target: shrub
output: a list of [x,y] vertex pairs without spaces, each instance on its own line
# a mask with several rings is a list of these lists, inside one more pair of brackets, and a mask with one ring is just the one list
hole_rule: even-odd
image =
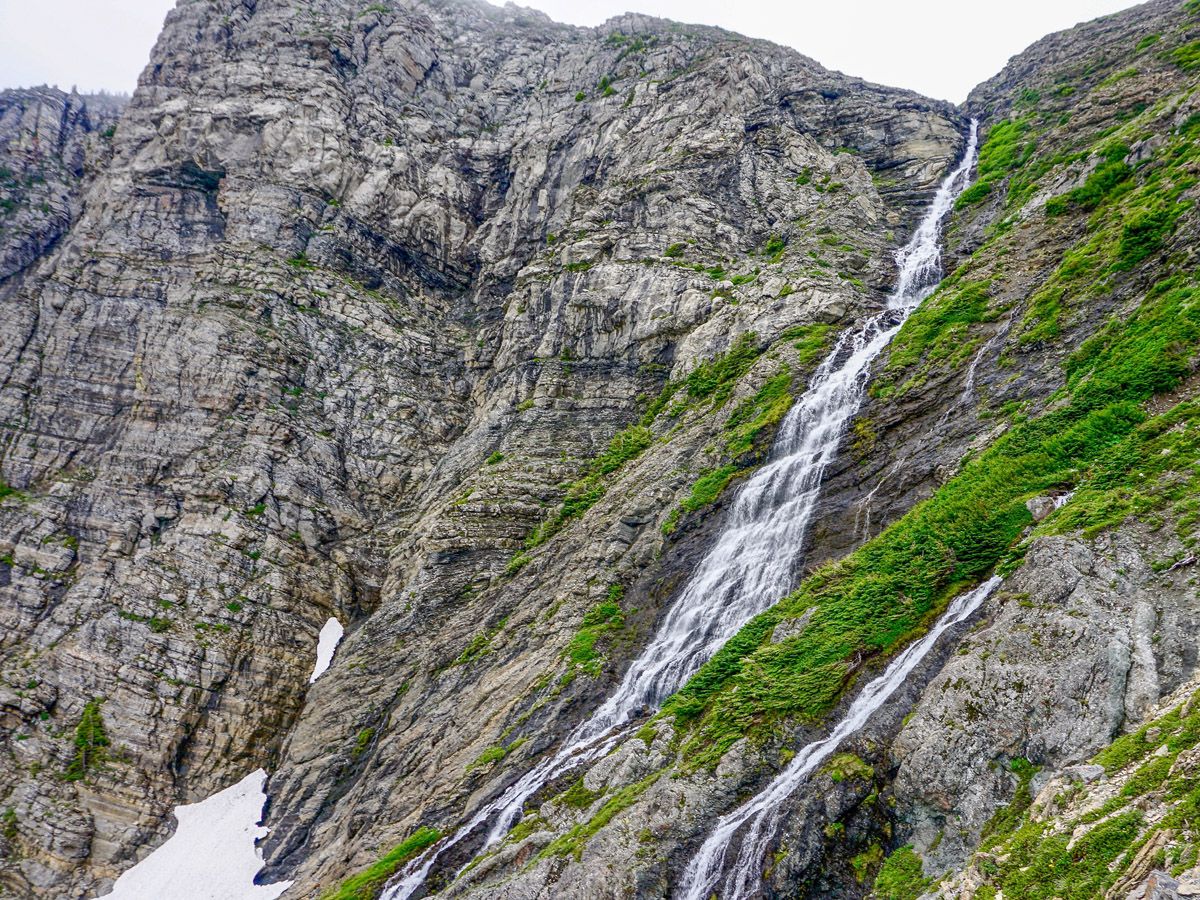
[[884,900],[916,900],[934,880],[924,877],[922,861],[911,845],[904,845],[892,853],[883,864],[875,880],[872,896]]
[[573,667],[577,667],[592,677],[600,675],[605,658],[596,647],[597,643],[603,636],[622,631],[625,624],[623,610],[619,604],[620,592],[614,598],[611,591],[609,598],[591,608],[584,616],[580,628],[564,652]]
[[1139,213],[1123,226],[1116,261],[1114,268],[1120,270],[1131,269],[1158,250],[1174,227],[1174,218],[1165,207]]
[[1179,66],[1186,71],[1192,71],[1200,67],[1200,40],[1178,46],[1170,51],[1170,58]]
[[74,741],[75,752],[66,769],[64,777],[66,781],[78,781],[84,779],[107,759],[109,743],[101,711],[103,698],[94,698],[85,705],[75,732]]

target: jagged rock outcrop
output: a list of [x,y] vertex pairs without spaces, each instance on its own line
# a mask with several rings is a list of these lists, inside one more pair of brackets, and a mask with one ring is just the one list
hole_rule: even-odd
[[[261,3],[180,4],[119,123],[98,129],[95,159],[77,145],[92,124],[69,97],[38,101],[62,104],[64,179],[53,233],[26,216],[7,233],[26,249],[0,290],[3,318],[4,751],[0,806],[12,810],[0,879],[11,894],[54,896],[97,890],[166,835],[172,805],[205,796],[260,763],[273,769],[269,873],[298,877],[297,896],[342,875],[429,818],[463,814],[586,711],[643,638],[707,535],[704,510],[686,518],[669,541],[658,528],[700,473],[725,459],[711,444],[732,411],[788,362],[798,387],[813,361],[779,336],[813,322],[839,327],[879,303],[893,272],[889,253],[960,146],[962,120],[949,106],[830,73],[793,52],[721,32],[626,16],[598,30],[564,28],[531,11],[469,3]],[[717,413],[703,400],[649,425],[655,443],[621,474],[604,477],[607,495],[510,578],[503,573],[533,527],[556,510],[562,491],[671,378],[738,346],[737,369]],[[625,584],[623,635],[580,669],[564,654],[587,610],[615,583]],[[332,614],[351,629],[330,672],[306,693],[317,629]],[[471,766],[489,745],[524,740],[502,765]],[[104,734],[99,758],[81,758],[75,736]],[[748,465],[770,439],[756,430]]]
[[[901,846],[931,877],[962,865],[983,836],[994,835],[1026,770],[1036,789],[1054,772],[1087,760],[1195,671],[1195,598],[1190,584],[1195,521],[1187,511],[1191,451],[1145,473],[1130,453],[1160,427],[1184,434],[1195,419],[1191,401],[1196,360],[1190,323],[1164,315],[1159,304],[1170,291],[1192,284],[1195,9],[1162,1],[1045,40],[973,95],[969,108],[982,118],[986,139],[976,188],[960,203],[950,227],[951,256],[962,263],[945,287],[901,332],[827,484],[808,552],[809,565],[841,558],[929,498],[948,515],[958,491],[972,491],[982,472],[964,466],[981,455],[981,468],[1012,466],[1013,445],[1034,439],[1039,422],[1072,421],[1105,399],[1136,398],[1128,414],[1152,422],[1127,440],[1111,469],[1095,454],[1108,438],[1096,433],[1077,446],[1074,467],[1057,468],[1048,455],[1011,515],[1029,520],[1009,576],[984,611],[984,629],[916,672],[909,685],[845,749],[863,759],[862,777],[836,780],[819,774],[787,803],[782,833],[766,850],[768,895],[862,896],[891,850]],[[568,813],[570,792],[539,808],[533,831],[478,865],[449,894],[538,897],[555,890],[665,896],[716,816],[761,787],[785,754],[821,732],[806,724],[733,746],[710,779],[694,770],[688,753],[631,739],[623,750],[630,775],[587,774],[582,784],[600,796],[579,814]],[[804,709],[780,687],[734,675],[728,700],[717,694],[708,733],[719,734],[719,716],[778,716],[775,707]],[[589,840],[589,829],[613,814],[604,805],[658,772],[661,776]],[[1144,337],[1098,369],[1097,354],[1121,341],[1123,326]],[[1140,358],[1155,341],[1174,339],[1178,363]],[[775,626],[775,641],[803,638],[806,618]],[[1143,364],[1175,391],[1151,400],[1155,379],[1133,374]],[[1124,518],[1132,510],[1155,511],[1149,532]],[[1150,477],[1141,500],[1129,507],[1130,483]],[[990,529],[1022,536],[999,518],[970,541],[985,539]],[[561,843],[582,834],[577,862]],[[737,701],[737,692],[761,691],[762,701]],[[1119,881],[1116,859],[1102,891]],[[1090,486],[1074,501],[1067,491],[1081,483]],[[771,649],[751,657],[771,667]],[[1160,455],[1180,453],[1167,442]]]
[[0,91],[0,209],[4,213],[0,226],[0,284],[44,257],[78,217],[81,197],[93,175],[107,164],[109,147],[125,98],[108,95],[82,96],[44,87]]
[[[763,786],[961,588],[999,567],[1005,578],[972,629],[952,630],[860,733],[788,801],[763,874],[767,896],[861,897],[905,873],[907,897],[944,872],[981,899],[998,886],[976,850],[1013,832],[1033,793],[1098,752],[1195,675],[1193,429],[1196,80],[1196,5],[1164,0],[1040,41],[974,93],[965,110],[830,72],[795,52],[721,31],[628,14],[593,30],[562,26],[533,11],[466,0],[222,0],[177,6],[126,109],[45,89],[0,93],[0,410],[0,895],[91,897],[168,835],[173,805],[201,799],[260,765],[271,771],[265,880],[295,879],[286,897],[315,897],[426,827],[448,833],[549,751],[612,689],[716,534],[735,486],[766,457],[775,427],[838,332],[880,308],[896,272],[892,256],[961,149],[969,115],[980,119],[985,142],[975,183],[947,223],[952,277],[901,330],[824,485],[817,520],[797,560],[821,573],[750,625],[719,664],[605,758],[539,792],[512,836],[451,884],[483,836],[456,846],[429,883],[448,897],[668,896],[714,819]],[[1167,897],[1178,879],[1147,853],[1105,884]],[[332,615],[348,626],[331,668],[309,687],[318,628]]]

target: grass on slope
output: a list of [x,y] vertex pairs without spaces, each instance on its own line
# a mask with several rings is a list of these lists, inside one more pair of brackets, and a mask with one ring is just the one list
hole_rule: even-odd
[[[1200,290],[1192,279],[1177,275],[1148,291],[1137,310],[1119,312],[1065,363],[1066,385],[1040,418],[1016,420],[1011,429],[924,502],[856,552],[810,576],[796,592],[750,622],[664,706],[685,733],[684,752],[694,765],[713,765],[741,736],[763,737],[784,719],[817,721],[829,711],[866,657],[891,653],[925,629],[953,595],[1003,561],[1016,561],[1012,550],[1031,520],[1023,501],[1048,490],[1084,482],[1088,487],[1061,519],[1103,528],[1152,501],[1136,499],[1134,485],[1107,493],[1115,482],[1134,477],[1129,466],[1143,444],[1160,439],[1162,428],[1190,428],[1191,405],[1179,410],[1180,422],[1168,417],[1146,423],[1145,400],[1177,386],[1190,372],[1200,337]],[[1106,207],[1104,223],[1112,229],[1091,265],[1114,276],[1147,262],[1165,241],[1185,207],[1178,195],[1195,181],[1179,162],[1195,158],[1196,146],[1189,140],[1166,146],[1162,160],[1116,203]],[[974,286],[953,285],[937,294],[907,328],[925,354],[963,321],[955,312],[980,295]],[[775,644],[768,641],[776,625],[812,610],[812,618],[801,634]],[[1157,222],[1149,253],[1139,235],[1147,209],[1169,209],[1168,222]],[[1187,461],[1163,454],[1158,468],[1178,474]],[[900,353],[910,351],[901,339]]]
[[626,464],[637,457],[656,440],[650,427],[661,414],[676,418],[688,410],[706,405],[712,410],[723,406],[737,384],[763,352],[754,333],[748,332],[741,335],[727,352],[701,363],[680,380],[669,382],[649,406],[640,423],[629,426],[616,434],[605,451],[588,463],[579,479],[567,486],[564,501],[557,511],[532,531],[525,541],[525,550],[515,555],[507,568],[511,574],[529,560],[527,552],[541,546],[574,519],[581,516],[604,496],[615,477]]
[[420,827],[408,838],[370,867],[348,878],[337,887],[323,895],[321,900],[377,900],[389,879],[406,863],[441,838],[441,833],[434,828]]
[[1196,863],[1200,833],[1200,773],[1184,756],[1200,742],[1200,704],[1193,700],[1173,709],[1130,734],[1121,736],[1094,758],[1093,762],[1103,765],[1117,790],[1101,803],[1102,795],[1089,800],[1089,790],[1106,790],[1103,782],[1092,788],[1076,782],[1059,795],[1051,809],[1062,811],[1041,819],[1027,805],[1011,817],[1012,826],[1000,841],[990,841],[986,856],[975,857],[975,866],[985,880],[975,897],[994,898],[999,894],[1031,900],[1082,900],[1102,896],[1125,874],[1151,839],[1160,843],[1152,864],[1176,875]]

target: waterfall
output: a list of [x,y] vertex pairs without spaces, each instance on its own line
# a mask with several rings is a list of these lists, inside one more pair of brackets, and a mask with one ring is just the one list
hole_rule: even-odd
[[844,739],[858,730],[904,681],[945,631],[969,617],[1002,580],[994,576],[984,584],[956,598],[931,630],[897,657],[882,674],[863,688],[844,717],[828,736],[804,747],[763,791],[732,812],[720,818],[712,833],[689,863],[678,896],[682,900],[707,900],[720,885],[727,852],[736,834],[744,828],[736,859],[718,892],[722,900],[742,900],[752,894],[761,881],[763,855],[782,818],[782,804],[809,775],[834,752]]
[[944,181],[909,243],[897,251],[898,281],[883,310],[844,332],[810,379],[808,389],[783,420],[769,460],[750,477],[735,498],[726,526],[667,614],[657,632],[628,670],[616,691],[565,739],[562,749],[530,770],[496,799],[485,805],[460,829],[413,861],[383,895],[383,900],[407,900],[423,883],[439,856],[492,819],[484,849],[504,836],[518,817],[525,801],[545,784],[566,771],[605,755],[625,735],[621,729],[646,709],[655,707],[673,693],[749,620],[792,590],[797,551],[802,544],[825,471],[834,457],[847,426],[861,405],[871,366],[911,312],[933,291],[940,277],[940,221],[967,184],[977,150],[977,123],[972,121],[964,158]]

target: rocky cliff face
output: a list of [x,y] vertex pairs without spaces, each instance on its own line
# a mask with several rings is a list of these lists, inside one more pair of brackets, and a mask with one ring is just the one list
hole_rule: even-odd
[[122,97],[66,95],[55,89],[0,90],[0,207],[5,215],[0,231],[0,283],[9,279],[47,255],[79,216],[82,193],[93,176],[107,165],[116,121],[126,101]]
[[[373,896],[407,856],[405,838],[448,833],[545,755],[610,692],[712,540],[742,476],[765,459],[775,428],[838,332],[880,308],[896,272],[892,256],[962,147],[968,114],[981,119],[985,141],[975,182],[948,223],[953,275],[900,332],[823,488],[820,515],[798,557],[812,577],[750,625],[659,714],[604,759],[535,795],[514,834],[452,882],[480,848],[480,834],[441,861],[429,884],[449,896],[667,896],[715,817],[760,788],[956,592],[997,568],[1007,577],[969,636],[950,635],[839,757],[789,800],[763,882],[769,896],[916,896],[945,871],[962,892],[1022,891],[972,854],[1021,832],[1032,793],[1149,716],[1195,669],[1193,357],[1198,10],[1163,1],[1041,41],[973,94],[966,111],[829,72],[794,52],[720,31],[628,15],[595,30],[566,28],[530,11],[477,2],[180,2],[119,122],[82,100],[45,90],[1,94],[0,371],[0,552],[0,890],[16,896],[92,896],[165,838],[174,804],[202,799],[260,764],[270,770],[266,880],[295,879],[287,896],[314,897],[373,864],[350,896]],[[333,615],[349,629],[329,671],[309,687],[317,631]],[[1123,878],[1136,890],[1156,867],[1118,866],[1114,855],[1098,895]],[[1164,851],[1186,862],[1195,845],[1176,825]]]
[[[959,145],[961,120],[947,106],[833,75],[793,53],[721,33],[631,17],[594,32],[560,27],[535,14],[474,4],[321,5],[184,3],[172,13],[135,97],[111,135],[112,159],[84,192],[78,221],[36,268],[5,281],[5,809],[12,809],[3,876],[11,891],[56,896],[102,886],[168,833],[171,805],[203,797],[255,764],[272,769],[272,871],[298,872],[305,886],[335,879],[433,815],[461,815],[583,714],[642,638],[705,537],[686,520],[669,544],[658,527],[701,472],[726,460],[710,443],[732,411],[789,361],[796,390],[815,361],[779,337],[794,326],[838,327],[878,303],[892,273],[888,254]],[[531,528],[556,515],[565,484],[582,478],[618,432],[643,455],[630,470],[598,476],[608,495],[506,575]],[[719,356],[722,391],[628,433],[666,381]],[[580,665],[563,655],[588,610],[616,583],[627,583],[626,624]],[[332,671],[306,693],[317,629],[332,614],[351,628]],[[471,766],[487,747],[526,738],[526,749],[498,764]],[[98,720],[108,747],[92,764],[74,738]],[[749,437],[760,453],[771,436],[766,418]]]

